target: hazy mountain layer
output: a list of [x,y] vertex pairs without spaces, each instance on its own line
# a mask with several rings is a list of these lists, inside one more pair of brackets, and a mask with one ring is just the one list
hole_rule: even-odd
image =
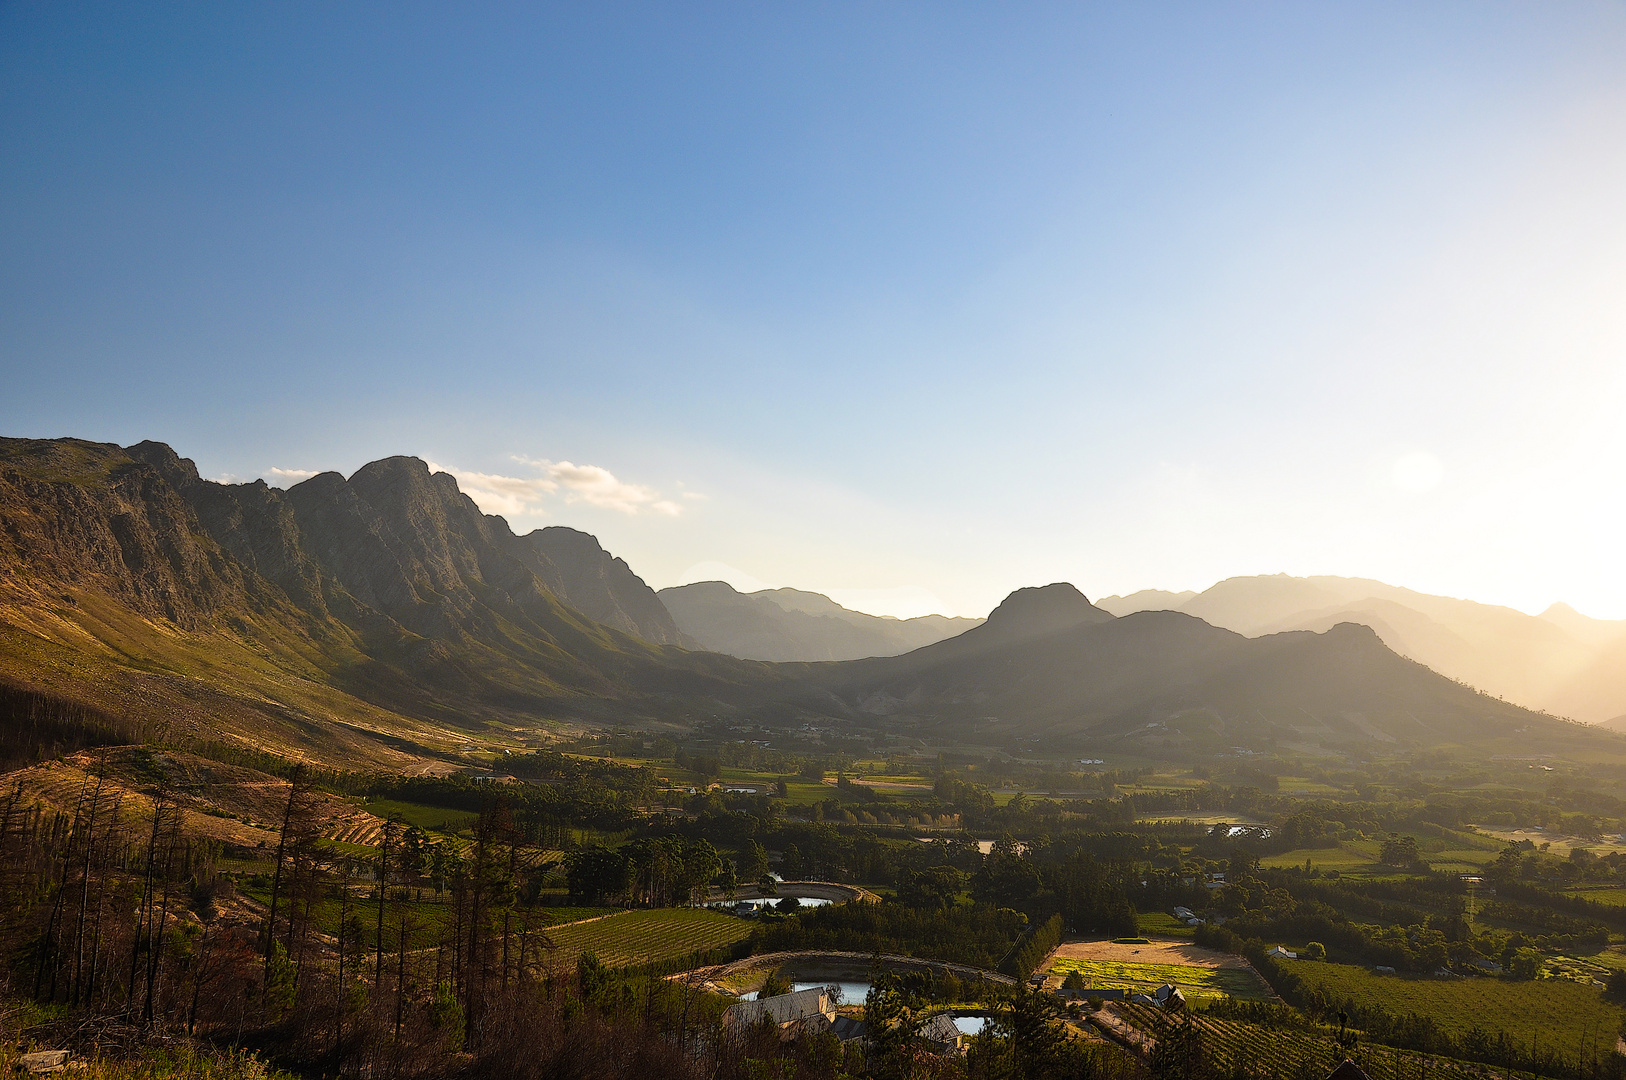
[[742,594],[723,582],[703,582],[661,590],[658,594],[680,630],[702,648],[742,658],[777,661],[817,661],[895,655],[959,634],[980,624],[981,620],[932,615],[906,620],[871,615],[845,609],[822,594],[785,588]]
[[1595,723],[1626,713],[1626,623],[1591,619],[1560,603],[1536,617],[1512,609],[1420,593],[1369,579],[1275,575],[1228,579],[1195,596],[1150,591],[1102,600],[1101,606],[1121,616],[1139,610],[1178,610],[1250,636],[1297,629],[1324,630],[1342,621],[1370,626],[1391,649],[1453,678],[1526,706]]
[[849,710],[969,742],[990,742],[1038,753],[1070,752],[1123,759],[1246,753],[1364,756],[1427,747],[1475,756],[1527,752],[1560,754],[1586,745],[1617,754],[1626,749],[1612,734],[1543,716],[1481,694],[1393,653],[1368,627],[1343,622],[1320,634],[1303,631],[1250,638],[1178,612],[1147,611],[1116,618],[1090,604],[1069,585],[1014,593],[980,628],[903,656],[865,660],[822,668],[813,677]]

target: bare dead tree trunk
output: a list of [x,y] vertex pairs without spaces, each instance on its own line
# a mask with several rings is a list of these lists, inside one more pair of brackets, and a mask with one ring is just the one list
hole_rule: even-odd
[[393,822],[386,821],[383,831],[380,846],[376,939],[375,992],[381,995],[383,986],[384,938],[385,908],[387,887],[388,857],[393,830]]
[[89,809],[82,874],[82,883],[79,910],[76,922],[73,970],[70,986],[70,1000],[75,1007],[79,1004],[84,968],[84,935],[90,889],[91,870],[94,851],[94,830],[102,792],[106,778],[105,759],[104,755]]
[[147,852],[147,863],[142,898],[138,907],[133,937],[130,972],[126,1006],[127,1014],[133,1012],[143,934],[150,925],[150,914],[157,841],[161,825],[163,802],[161,795],[155,802],[153,820]]
[[107,889],[113,862],[113,846],[118,837],[118,824],[123,795],[119,794],[115,800],[111,813],[111,819],[104,840],[101,870],[98,880],[96,912],[92,939],[89,972],[86,982],[85,1000],[88,1005],[94,999],[99,962]]
[[146,993],[143,1023],[151,1026],[154,1019],[159,970],[162,958],[163,938],[170,897],[170,886],[176,842],[179,838],[181,820],[178,808],[172,808],[171,828],[166,850],[162,880],[163,893],[156,926],[148,951],[148,964],[146,976]]
[[296,765],[290,779],[290,790],[278,843],[275,869],[273,879],[266,930],[266,944],[264,957],[265,975],[269,978],[271,962],[274,954],[275,924],[288,835],[300,782],[303,776],[303,765]]

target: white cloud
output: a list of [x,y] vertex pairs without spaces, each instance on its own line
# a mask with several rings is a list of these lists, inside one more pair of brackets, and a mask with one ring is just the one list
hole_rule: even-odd
[[682,512],[682,507],[648,486],[622,481],[608,470],[598,466],[540,459],[515,458],[519,462],[538,471],[534,476],[518,477],[464,470],[429,462],[431,470],[449,473],[484,512],[510,515],[543,514],[545,497],[560,496],[568,504],[583,503],[632,515],[647,513],[675,516]]
[[313,470],[293,469],[285,469],[273,466],[269,471],[272,477],[267,482],[273,486],[286,487],[318,475],[317,471]]
[[540,504],[544,496],[554,493],[559,486],[546,476],[532,477],[514,477],[459,469],[429,461],[425,462],[432,472],[445,472],[457,479],[460,487],[485,513],[512,515],[535,514],[543,513]]

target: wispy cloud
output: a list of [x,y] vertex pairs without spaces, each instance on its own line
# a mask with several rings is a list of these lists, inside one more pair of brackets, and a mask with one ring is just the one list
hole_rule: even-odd
[[604,467],[569,462],[515,457],[516,461],[534,470],[532,476],[512,476],[464,470],[429,462],[431,470],[446,472],[458,480],[460,486],[484,512],[512,515],[544,513],[544,500],[551,496],[561,498],[568,504],[580,503],[633,515],[645,513],[673,516],[682,513],[682,507],[650,487],[621,480]]
[[267,481],[274,486],[287,487],[319,474],[316,470],[288,469],[272,467],[269,471],[272,477]]

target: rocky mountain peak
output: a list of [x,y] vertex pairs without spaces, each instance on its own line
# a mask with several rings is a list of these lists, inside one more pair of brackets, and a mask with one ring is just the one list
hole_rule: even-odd
[[1056,632],[1087,624],[1111,621],[1114,617],[1109,613],[1091,604],[1087,597],[1070,583],[1059,582],[1039,587],[1027,587],[1013,591],[989,616],[984,627],[991,637],[1034,636]]

